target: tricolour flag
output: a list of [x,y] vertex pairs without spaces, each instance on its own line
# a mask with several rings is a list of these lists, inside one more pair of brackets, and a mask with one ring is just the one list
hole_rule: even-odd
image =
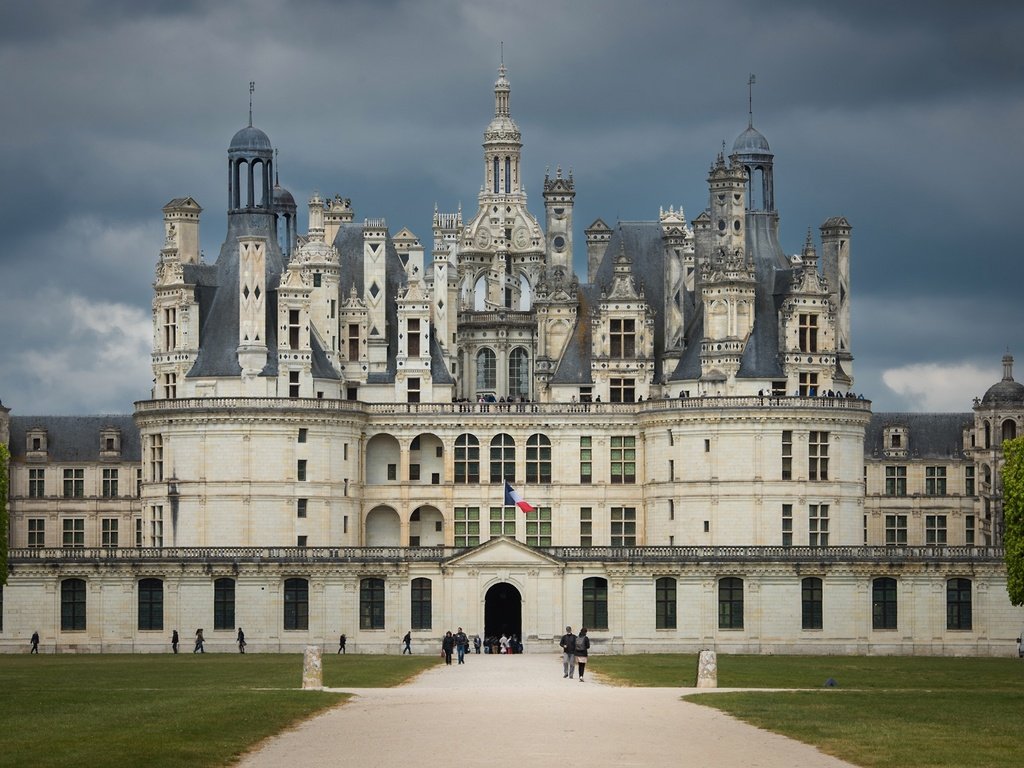
[[523,499],[523,498],[510,484],[506,479],[504,486],[504,502],[506,506],[517,506],[525,513],[534,512],[535,508]]

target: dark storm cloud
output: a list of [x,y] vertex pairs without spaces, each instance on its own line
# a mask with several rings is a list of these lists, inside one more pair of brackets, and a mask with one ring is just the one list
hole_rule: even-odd
[[[1018,217],[1017,182],[1024,172],[1017,134],[1024,121],[1024,77],[1015,48],[1024,30],[1024,6],[1017,4],[754,2],[525,2],[513,8],[496,0],[404,2],[56,2],[5,5],[0,26],[0,98],[6,109],[0,166],[7,180],[0,220],[6,246],[0,250],[0,398],[22,413],[123,410],[148,393],[145,346],[154,266],[161,242],[160,208],[172,197],[192,195],[203,205],[202,242],[206,254],[217,254],[224,231],[224,153],[233,133],[248,121],[248,82],[255,79],[254,118],[280,151],[281,182],[295,194],[304,226],[306,198],[315,190],[352,196],[357,217],[386,216],[393,229],[408,225],[428,247],[432,209],[473,211],[481,173],[481,134],[494,109],[492,87],[502,40],[512,86],[512,111],[523,132],[525,180],[532,210],[540,215],[544,167],[572,167],[577,183],[577,264],[583,264],[582,229],[594,220],[652,219],[660,206],[683,205],[690,219],[707,205],[705,175],[715,154],[747,125],[747,75],[755,72],[753,118],[776,152],[776,193],[786,251],[798,252],[806,232],[831,215],[846,214],[854,225],[853,286],[858,385],[885,407],[922,407],[914,384],[955,368],[968,389],[988,360],[998,378],[998,357],[1018,340],[1024,316],[1014,288],[1024,281],[1013,225]],[[57,383],[46,381],[62,365],[72,370]],[[110,317],[132,328],[120,334]]]

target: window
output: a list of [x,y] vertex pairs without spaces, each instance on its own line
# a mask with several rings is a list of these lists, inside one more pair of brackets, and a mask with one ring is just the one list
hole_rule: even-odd
[[177,389],[177,373],[173,372],[167,372],[163,374],[163,384],[162,382],[164,397],[166,399],[176,399]]
[[363,578],[360,583],[360,629],[367,630],[380,630],[385,628],[385,603],[384,580],[379,578]]
[[579,457],[580,469],[580,484],[591,484],[593,467],[592,462],[592,438],[589,436],[580,436],[580,453]]
[[523,347],[516,347],[510,354],[508,364],[508,393],[513,397],[521,397],[525,398],[529,396],[530,376],[528,352]]
[[822,431],[810,431],[808,442],[808,479],[812,481],[823,481],[828,480],[828,453],[829,433]]
[[975,541],[975,515],[965,515],[965,545],[974,545]]
[[583,626],[589,629],[608,630],[608,593],[607,580],[599,577],[589,577],[583,580],[582,591]]
[[163,630],[163,581],[156,578],[146,578],[139,581],[138,586],[138,631]]
[[155,547],[163,547],[163,507],[158,505],[151,507],[150,520],[150,546]]
[[136,482],[135,497],[141,497],[143,477],[143,471],[141,467],[136,469]]
[[303,578],[289,578],[284,581],[284,630],[308,630],[308,581]]
[[307,481],[307,459],[298,459],[297,462],[297,481]]
[[792,475],[793,439],[793,434],[791,430],[784,430],[782,433],[782,457],[781,480],[792,480]]
[[105,498],[115,498],[118,494],[118,469],[114,468],[104,468],[102,471],[102,496]]
[[509,434],[501,433],[492,438],[490,445],[490,482],[499,483],[505,480],[515,483],[515,444],[513,439]]
[[630,403],[635,402],[635,379],[631,378],[611,378],[609,383],[610,391],[610,402]]
[[782,504],[782,546],[789,547],[793,544],[793,504]]
[[118,524],[119,522],[117,518],[103,518],[101,521],[101,546],[104,548],[113,549],[119,547]]
[[526,544],[535,547],[550,547],[552,543],[551,507],[538,507],[533,511],[526,514]]
[[895,466],[885,466],[885,494],[889,496],[907,496],[907,467],[896,465]]
[[676,629],[677,625],[676,614],[676,579],[669,577],[661,577],[655,581],[655,609],[656,629]]
[[632,507],[611,507],[611,546],[636,546],[636,509]]
[[61,631],[84,631],[86,627],[86,584],[84,580],[76,578],[72,578],[61,581]]
[[925,515],[925,538],[926,544],[933,545],[945,545],[947,542],[947,515]]
[[289,398],[299,398],[301,394],[301,385],[298,371],[289,371],[289,387],[288,394]]
[[975,496],[975,467],[971,465],[965,467],[965,495],[970,496]]
[[406,394],[408,403],[419,403],[421,400],[421,377],[409,377],[407,380],[407,392]]
[[41,498],[45,496],[45,469],[37,468],[39,469],[29,469],[29,498]]
[[420,357],[420,320],[415,318],[408,319],[408,330],[407,345],[409,357]]
[[726,577],[719,580],[719,594],[718,598],[719,618],[719,629],[743,629],[743,580],[735,577]]
[[84,518],[63,518],[62,523],[63,534],[62,541],[62,546],[66,548],[84,548],[84,528],[85,522]]
[[829,504],[813,504],[809,506],[808,525],[808,531],[809,535],[808,542],[809,546],[828,547],[829,529]]
[[386,479],[389,481],[397,481],[397,464],[389,463],[386,468]]
[[141,517],[135,519],[135,546],[140,549],[143,545],[143,521]]
[[489,512],[490,514],[490,528],[489,526],[490,537],[493,538],[504,535],[514,537],[516,532],[516,518],[518,507],[491,507]]
[[79,468],[63,469],[63,496],[66,498],[80,498],[84,497],[84,469]]
[[308,503],[308,499],[304,498],[298,498],[296,501],[296,514],[297,518],[307,518]]
[[308,544],[308,535],[298,535],[296,539],[296,546],[300,548],[306,547]]
[[872,586],[872,629],[877,630],[897,630],[897,583],[895,579],[886,577],[873,579]]
[[610,319],[610,356],[614,358],[631,358],[635,356],[635,319]]
[[288,329],[289,349],[296,350],[300,348],[300,312],[296,309],[288,309]]
[[432,628],[432,581],[427,578],[414,578],[411,585],[411,629],[416,630],[428,630]]
[[235,600],[236,584],[234,578],[217,578],[214,582],[214,630],[229,630],[235,628]]
[[163,479],[163,439],[161,434],[155,434],[150,437],[150,479],[154,482],[161,482]]
[[298,428],[297,443],[306,443],[308,439],[308,428]]
[[43,548],[45,545],[45,518],[29,518],[27,521],[27,548]]
[[799,376],[798,391],[800,396],[816,396],[818,393],[818,374],[814,373],[800,372]]
[[496,389],[496,355],[492,350],[485,348],[478,351],[476,358],[476,389],[479,391]]
[[459,484],[472,484],[479,483],[480,467],[480,451],[478,439],[473,435],[465,433],[458,436],[455,443],[454,460],[455,482]]
[[904,514],[890,514],[885,516],[885,543],[890,546],[907,545],[907,516]]
[[964,578],[952,578],[947,581],[947,630],[972,630],[972,607],[971,580]]
[[933,495],[942,496],[946,495],[946,467],[942,466],[926,467],[925,488],[926,495]]
[[177,345],[177,333],[176,310],[175,306],[163,309],[164,350],[165,351],[171,351],[175,349]]
[[551,483],[551,445],[550,440],[546,435],[536,434],[528,438],[526,450],[526,483]]
[[823,626],[823,620],[822,579],[815,577],[802,578],[801,586],[802,602],[802,630],[820,630]]
[[588,547],[592,546],[592,507],[582,507],[580,510],[580,547]]
[[799,348],[801,352],[808,352],[813,353],[818,351],[818,316],[815,314],[799,314],[798,318],[799,328]]
[[611,484],[631,484],[636,482],[636,460],[635,437],[631,436],[612,436],[611,441],[610,459],[611,463]]
[[[360,346],[360,328],[358,324],[348,324],[348,361],[355,361],[359,359],[360,354],[359,350]],[[350,396],[348,399],[356,399]]]
[[466,547],[477,546],[480,542],[480,512],[479,507],[455,507],[454,512],[455,523],[454,532],[454,547]]

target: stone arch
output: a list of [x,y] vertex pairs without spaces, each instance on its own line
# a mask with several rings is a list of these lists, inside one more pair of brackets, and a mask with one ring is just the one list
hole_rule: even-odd
[[1002,441],[1011,440],[1016,438],[1017,426],[1015,420],[1008,418],[1003,421],[1001,428],[1001,437]]
[[444,526],[443,515],[437,507],[430,505],[424,505],[417,508],[410,513],[409,524],[409,546],[420,546],[427,547],[444,545]]
[[528,277],[525,273],[519,273],[519,306],[516,308],[520,311],[528,311],[531,309],[533,300],[533,288]]
[[409,481],[416,483],[439,485],[444,481],[444,447],[443,442],[437,435],[430,433],[421,433],[411,440],[409,448]]
[[398,481],[397,472],[400,459],[400,447],[397,439],[390,435],[384,434],[376,434],[367,442],[366,455],[366,481],[368,485],[380,484]]
[[365,533],[364,540],[366,546],[400,546],[400,519],[398,513],[390,506],[381,505],[369,511],[365,520]]
[[722,339],[727,337],[728,333],[728,317],[729,307],[727,302],[720,300],[713,300],[708,309],[708,328],[705,335],[709,339]]

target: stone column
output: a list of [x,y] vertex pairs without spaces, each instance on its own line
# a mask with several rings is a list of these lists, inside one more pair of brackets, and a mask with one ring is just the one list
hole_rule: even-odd
[[700,650],[696,686],[698,688],[717,688],[717,656],[715,651],[709,650]]
[[302,689],[323,689],[322,674],[322,657],[320,646],[308,645],[305,650],[303,666]]

